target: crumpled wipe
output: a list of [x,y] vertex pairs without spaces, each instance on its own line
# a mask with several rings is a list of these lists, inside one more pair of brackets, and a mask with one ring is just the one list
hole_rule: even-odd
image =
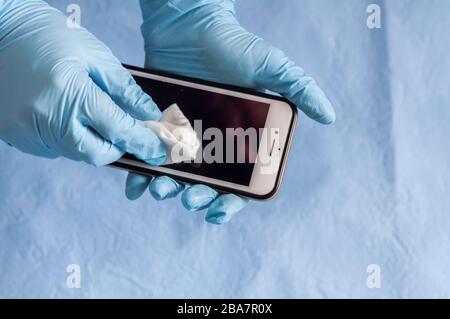
[[153,130],[160,139],[166,144],[167,150],[167,159],[164,165],[172,164],[191,161],[195,159],[201,144],[195,131],[189,121],[180,109],[177,104],[173,104],[164,111],[160,121],[148,121],[142,122],[145,126]]

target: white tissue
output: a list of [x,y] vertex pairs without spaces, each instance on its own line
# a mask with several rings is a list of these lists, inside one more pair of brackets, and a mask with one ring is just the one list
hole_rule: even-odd
[[201,145],[196,133],[192,127],[189,121],[180,109],[177,104],[173,104],[162,113],[161,121],[144,121],[144,125],[152,129],[165,144],[167,148],[167,160],[164,165],[166,165],[194,160]]

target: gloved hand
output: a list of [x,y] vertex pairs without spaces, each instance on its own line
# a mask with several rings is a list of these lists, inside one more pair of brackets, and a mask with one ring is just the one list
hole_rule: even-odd
[[9,144],[27,153],[48,158],[63,156],[73,160],[82,161],[99,166],[116,161],[126,152],[131,153],[150,164],[158,165],[164,162],[166,158],[165,147],[152,131],[137,122],[135,118],[143,120],[159,120],[160,112],[150,97],[143,92],[130,75],[113,55],[109,49],[83,28],[69,28],[63,14],[42,1],[6,0],[0,8],[0,138]]
[[[176,74],[218,82],[259,89],[267,89],[281,94],[293,102],[307,115],[320,123],[329,124],[335,121],[335,114],[330,102],[312,78],[308,77],[302,69],[294,64],[283,52],[242,28],[236,19],[234,5],[234,0],[140,0],[144,19],[142,30],[145,41],[146,67],[165,71]],[[196,211],[208,208],[206,220],[212,223],[221,224],[230,220],[233,215],[244,207],[248,201],[234,195],[220,195],[207,186],[195,185],[183,192],[182,201],[187,210]],[[126,194],[131,200],[140,197],[150,183],[150,192],[158,200],[176,197],[185,187],[167,177],[159,177],[150,182],[148,178],[131,174],[127,180]]]

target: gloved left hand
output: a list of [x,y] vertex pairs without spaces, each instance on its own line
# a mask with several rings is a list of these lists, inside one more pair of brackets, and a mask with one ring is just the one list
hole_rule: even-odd
[[[144,22],[141,29],[145,40],[146,58],[146,67],[162,70],[172,73],[223,83],[258,89],[268,89],[281,94],[293,102],[297,107],[314,120],[324,124],[333,123],[336,117],[332,105],[313,79],[297,66],[280,50],[274,47],[255,35],[248,32],[237,22],[233,0],[140,0],[144,18]],[[219,196],[217,192],[206,186],[195,185],[185,190],[182,196],[183,205],[190,211],[199,211],[207,208],[206,220],[212,223],[221,224],[229,221],[234,214],[247,205],[247,200],[231,194]],[[175,197],[184,190],[184,186],[167,177],[158,177],[152,181],[146,177],[130,174],[127,180],[126,193],[129,199],[135,199],[141,196],[148,186],[152,195],[159,200]]]

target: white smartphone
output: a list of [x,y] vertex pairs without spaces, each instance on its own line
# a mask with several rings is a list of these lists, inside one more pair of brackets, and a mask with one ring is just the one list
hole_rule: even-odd
[[162,111],[171,105],[177,104],[197,133],[201,146],[196,159],[188,162],[157,167],[149,165],[128,154],[111,166],[149,176],[168,176],[182,183],[191,184],[205,184],[223,193],[232,193],[253,199],[267,200],[273,198],[279,190],[297,123],[298,113],[296,107],[283,98],[240,88],[157,72],[126,65],[127,68],[144,91],[150,95]]

